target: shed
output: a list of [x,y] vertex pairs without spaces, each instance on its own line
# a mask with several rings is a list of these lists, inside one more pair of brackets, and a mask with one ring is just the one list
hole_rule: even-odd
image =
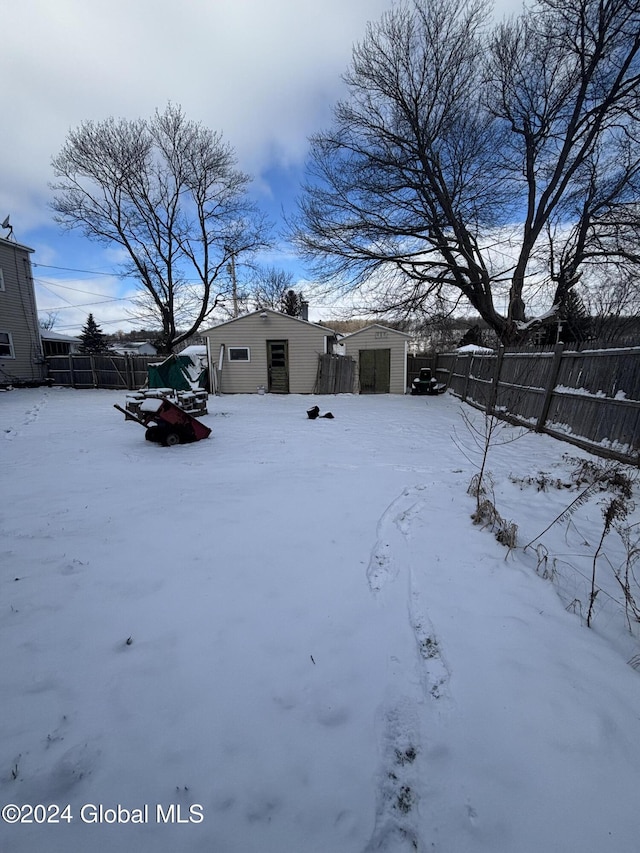
[[79,338],[72,336],[68,336],[54,332],[50,330],[41,330],[40,334],[42,342],[44,355],[45,357],[57,355],[67,355],[77,353],[81,343]]
[[223,323],[201,333],[207,344],[211,393],[256,393],[261,389],[274,393],[312,394],[314,390],[318,369],[318,357],[330,351],[335,335],[331,329],[269,309],[262,309]]
[[356,364],[356,375],[355,379],[356,389],[361,393],[388,393],[405,394],[407,389],[407,357],[410,335],[379,324],[374,324],[341,338],[340,343],[344,350],[344,354],[353,358]]

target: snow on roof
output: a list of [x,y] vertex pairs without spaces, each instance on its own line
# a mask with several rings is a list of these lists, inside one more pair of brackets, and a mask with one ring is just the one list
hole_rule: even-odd
[[74,343],[78,343],[80,339],[76,337],[65,335],[49,330],[41,330],[40,335],[43,340],[55,341],[64,342]]
[[491,353],[495,351],[490,348],[478,345],[472,344],[467,344],[456,349],[457,352],[470,352],[487,353]]

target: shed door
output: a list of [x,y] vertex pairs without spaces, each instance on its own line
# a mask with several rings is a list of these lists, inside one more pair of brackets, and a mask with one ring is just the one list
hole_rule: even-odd
[[267,345],[268,387],[269,392],[276,393],[289,393],[288,361],[288,340],[268,340]]
[[361,393],[390,393],[390,349],[359,350],[359,380]]

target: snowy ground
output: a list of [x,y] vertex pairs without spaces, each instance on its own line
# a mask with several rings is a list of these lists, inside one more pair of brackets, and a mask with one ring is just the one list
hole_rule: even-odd
[[[58,805],[60,823],[0,824],[2,853],[137,851],[141,853],[345,853],[425,851],[444,853],[636,853],[640,847],[640,673],[632,664],[640,646],[626,624],[613,571],[625,558],[616,533],[605,540],[594,627],[584,627],[592,556],[602,530],[602,496],[597,496],[541,538],[545,551],[506,550],[489,531],[470,523],[475,501],[465,492],[479,461],[455,398],[247,396],[210,398],[210,440],[170,449],[145,442],[143,431],[111,407],[124,399],[118,392],[40,389],[0,393],[0,465],[3,499],[0,515],[0,691],[0,797],[4,803]],[[489,453],[497,510],[518,525],[520,547],[535,538],[579,492],[510,481],[540,473],[569,482],[570,460],[589,456],[545,436],[528,434]],[[316,402],[336,419],[307,420],[306,409]]]

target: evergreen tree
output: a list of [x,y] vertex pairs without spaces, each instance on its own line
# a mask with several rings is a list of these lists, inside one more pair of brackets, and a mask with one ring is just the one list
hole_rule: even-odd
[[108,348],[106,338],[102,331],[95,321],[91,312],[88,316],[87,321],[81,333],[80,340],[81,338],[80,352],[85,353],[97,353],[105,351]]
[[560,306],[560,317],[562,321],[562,325],[558,339],[564,343],[582,343],[592,338],[592,322],[584,303],[579,293],[572,289],[567,293]]
[[280,311],[285,314],[295,317],[300,317],[302,313],[302,309],[303,297],[302,293],[297,293],[292,289],[288,289],[283,294],[280,301]]

